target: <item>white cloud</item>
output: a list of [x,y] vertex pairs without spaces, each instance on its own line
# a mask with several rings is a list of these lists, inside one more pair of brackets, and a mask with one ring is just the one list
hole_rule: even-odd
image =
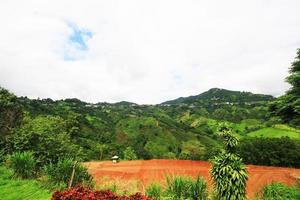
[[[200,93],[212,87],[218,87],[278,95],[282,94],[288,87],[284,80],[291,62],[295,56],[296,48],[300,48],[300,17],[298,13],[300,6],[299,0],[278,0],[268,1],[254,0],[202,1],[190,0],[186,1],[174,0],[154,1],[134,0],[99,0],[77,1],[66,0],[46,1],[41,0],[29,1],[3,0],[0,4],[0,84],[19,95],[44,98],[49,97],[57,99],[74,97],[91,102],[107,101],[112,102],[123,100],[145,103],[158,103],[164,100]],[[67,24],[71,22],[83,30],[91,31],[93,36],[84,40],[89,49],[84,52],[69,42],[74,30]],[[64,57],[66,53],[79,59],[65,60]]]

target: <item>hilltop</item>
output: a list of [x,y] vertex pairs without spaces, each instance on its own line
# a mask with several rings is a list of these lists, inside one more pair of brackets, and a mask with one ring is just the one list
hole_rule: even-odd
[[168,104],[171,105],[185,104],[194,105],[199,105],[207,103],[217,103],[222,104],[220,103],[237,104],[247,104],[245,103],[251,104],[261,102],[269,101],[274,99],[274,97],[270,95],[258,94],[254,94],[250,92],[246,92],[234,91],[223,89],[217,88],[213,88],[209,90],[198,95],[186,97],[182,97],[172,100],[161,103],[164,105]]

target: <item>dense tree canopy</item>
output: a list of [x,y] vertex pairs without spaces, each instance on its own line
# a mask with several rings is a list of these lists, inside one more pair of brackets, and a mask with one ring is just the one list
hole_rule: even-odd
[[300,128],[300,49],[298,49],[296,58],[295,59],[290,68],[290,74],[286,79],[286,80],[291,86],[290,90],[288,90],[286,94],[282,96],[270,104],[270,109],[273,115],[276,116],[280,117],[283,121],[284,122],[292,124],[290,125],[299,126]]

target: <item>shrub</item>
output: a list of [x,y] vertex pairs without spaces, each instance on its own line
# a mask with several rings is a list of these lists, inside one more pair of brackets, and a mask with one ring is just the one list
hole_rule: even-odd
[[212,164],[212,168],[210,172],[213,180],[214,185],[215,195],[218,200],[227,200],[232,199],[237,200],[241,200],[245,199],[246,193],[246,184],[248,177],[248,173],[245,166],[242,162],[241,158],[234,154],[236,145],[238,144],[237,138],[232,135],[232,131],[226,124],[221,126],[219,130],[221,135],[224,139],[224,145],[225,151],[211,160]]
[[166,191],[168,195],[174,199],[188,199],[199,200],[203,200],[207,199],[207,189],[205,180],[201,177],[199,177],[195,180],[194,180],[190,177],[184,177],[176,176],[172,178],[168,177],[167,178],[167,186]]
[[36,163],[32,152],[16,152],[11,155],[9,155],[7,159],[7,163],[8,167],[12,169],[14,173],[15,176],[22,178],[32,178],[35,173],[35,165]]
[[101,191],[92,191],[91,189],[82,187],[83,186],[79,186],[66,190],[62,192],[57,191],[53,193],[51,200],[86,200],[84,199],[93,200],[150,200],[152,199],[139,193],[137,193],[128,197],[129,196],[119,196],[115,194],[109,190]]
[[299,200],[300,198],[300,191],[296,188],[287,186],[281,183],[271,183],[263,188],[261,194],[262,192],[262,199],[265,200],[287,200],[285,199],[294,200]]
[[[73,168],[75,161],[72,159],[66,158],[58,161],[58,163],[54,164],[51,163],[44,167],[44,171],[46,175],[48,178],[49,183],[53,185],[58,185],[63,187],[67,186],[70,180],[72,174]],[[92,176],[88,173],[87,168],[78,163],[75,166],[75,171],[74,178],[72,184],[72,186],[79,184],[79,183],[87,185],[91,185],[92,183]]]
[[135,152],[131,147],[127,147],[124,152],[124,160],[137,160],[137,156]]
[[160,184],[158,183],[152,183],[151,185],[147,187],[145,192],[147,196],[152,197],[150,198],[159,199],[157,200],[161,199],[161,198],[163,191],[163,190]]
[[231,199],[238,200],[245,199],[246,192],[245,190],[246,186],[246,182],[248,178],[247,171],[241,159],[237,156],[233,154],[229,153],[223,153],[215,157],[212,161],[212,165],[211,174],[214,184],[215,194],[218,200],[226,200]]

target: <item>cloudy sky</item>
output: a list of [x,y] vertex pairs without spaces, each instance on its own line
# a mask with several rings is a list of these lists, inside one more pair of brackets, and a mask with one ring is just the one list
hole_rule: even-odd
[[87,0],[83,1],[67,0],[38,0],[32,1],[0,0],[0,85],[20,96],[60,99],[65,98],[77,98],[90,102],[115,102],[123,100],[141,103],[157,103],[182,96],[195,95],[214,87],[270,94],[277,96],[282,94],[289,87],[284,81],[291,63],[295,56],[296,49],[300,47],[300,0],[292,0],[163,0]]

